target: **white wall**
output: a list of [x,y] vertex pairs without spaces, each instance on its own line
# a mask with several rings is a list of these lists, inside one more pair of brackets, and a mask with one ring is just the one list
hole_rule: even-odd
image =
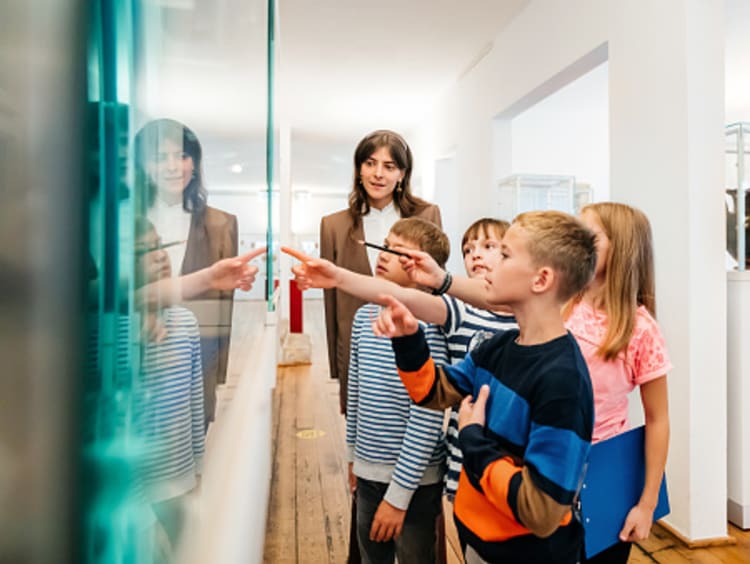
[[434,161],[448,150],[456,151],[456,174],[461,183],[464,224],[484,214],[501,167],[493,161],[492,151],[511,154],[510,136],[497,130],[496,118],[517,115],[520,103],[523,109],[599,65],[601,52],[609,56],[609,138],[611,198],[641,207],[652,220],[656,246],[658,311],[675,368],[669,377],[672,438],[667,471],[673,508],[667,521],[691,540],[726,536],[726,420],[717,414],[726,413],[726,339],[723,192],[723,3],[717,0],[539,0],[532,2],[495,40],[493,50],[446,94],[416,135],[426,194],[434,189]]
[[576,183],[588,183],[593,190],[593,199],[598,201],[609,200],[608,64],[604,63],[512,119],[512,174],[538,174],[571,175],[576,177]]
[[[313,255],[319,254],[319,229],[320,221],[323,216],[348,207],[348,196],[352,183],[354,149],[359,140],[355,138],[323,138],[292,133],[290,151],[291,158],[290,167],[290,240],[285,242]],[[322,291],[312,289],[304,293],[305,298],[322,298]]]
[[464,225],[461,210],[461,187],[456,176],[455,155],[448,155],[435,161],[435,194],[430,200],[440,207],[443,231],[448,235],[450,243],[450,254],[446,269],[452,272],[464,273],[464,267],[461,246],[462,236],[468,225]]
[[293,134],[291,146],[291,184],[293,193],[291,219],[293,233],[306,239],[318,238],[320,220],[322,216],[347,207],[349,190],[351,190],[353,169],[353,155],[358,139],[343,138],[327,139]]

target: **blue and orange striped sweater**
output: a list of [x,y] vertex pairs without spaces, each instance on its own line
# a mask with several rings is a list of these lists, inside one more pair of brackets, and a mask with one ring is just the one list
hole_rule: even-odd
[[573,337],[568,333],[543,344],[527,346],[517,345],[518,330],[509,330],[484,342],[455,366],[437,366],[434,361],[421,330],[413,335],[392,339],[400,376],[411,397],[418,405],[438,409],[457,404],[466,394],[476,396],[483,383],[490,386],[485,426],[470,425],[461,430],[459,438],[464,457],[454,509],[460,537],[488,562],[576,563],[582,547],[583,531],[571,510],[581,483],[590,446],[594,416],[592,390],[586,364]]

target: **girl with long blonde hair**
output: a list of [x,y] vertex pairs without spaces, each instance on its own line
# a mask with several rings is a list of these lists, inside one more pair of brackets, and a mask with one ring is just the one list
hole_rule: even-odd
[[645,484],[638,502],[628,513],[619,536],[621,542],[588,560],[592,563],[627,563],[632,542],[643,540],[649,535],[666,461],[669,438],[669,424],[666,374],[672,368],[661,331],[655,319],[654,265],[651,229],[648,219],[641,211],[623,204],[606,202],[586,206],[581,213],[581,219],[596,235],[598,256],[594,279],[581,294],[569,302],[565,309],[567,327],[575,337],[587,362],[594,392],[595,418],[593,443],[610,438],[628,430],[628,394],[638,385],[645,417],[645,455],[646,467]]

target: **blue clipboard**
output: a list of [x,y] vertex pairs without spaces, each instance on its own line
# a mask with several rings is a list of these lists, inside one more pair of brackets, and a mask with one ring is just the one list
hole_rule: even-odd
[[[642,426],[591,446],[588,467],[581,489],[581,513],[585,535],[585,549],[587,559],[619,542],[619,533],[630,510],[638,501],[642,492],[645,479],[644,439],[644,427]],[[670,512],[665,477],[661,484],[656,508],[654,512],[654,521],[663,517]]]

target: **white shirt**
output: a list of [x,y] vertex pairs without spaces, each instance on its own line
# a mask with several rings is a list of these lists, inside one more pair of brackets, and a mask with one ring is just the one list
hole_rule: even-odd
[[[381,245],[383,244],[385,239],[394,223],[400,219],[400,215],[398,210],[391,201],[381,210],[371,207],[369,213],[362,218],[365,241]],[[372,273],[374,274],[376,269],[377,257],[381,251],[367,247],[368,259],[370,263]]]
[[191,220],[191,214],[183,210],[181,198],[177,204],[168,204],[157,198],[152,208],[148,210],[148,218],[153,224],[164,245],[180,240],[181,244],[171,246],[165,249],[169,256],[172,270],[173,276],[179,276],[182,268],[182,264],[185,256]]

